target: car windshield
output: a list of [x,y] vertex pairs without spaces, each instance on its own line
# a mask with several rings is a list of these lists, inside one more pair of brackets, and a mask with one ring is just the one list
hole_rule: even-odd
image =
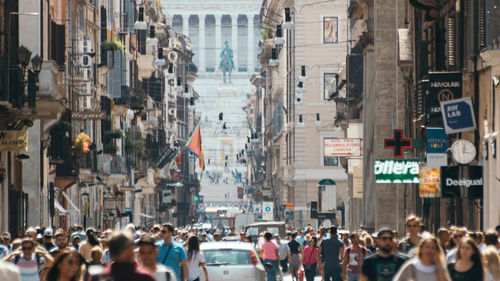
[[208,249],[203,251],[205,257],[205,261],[207,266],[214,265],[251,265],[252,262],[249,250],[225,249]]

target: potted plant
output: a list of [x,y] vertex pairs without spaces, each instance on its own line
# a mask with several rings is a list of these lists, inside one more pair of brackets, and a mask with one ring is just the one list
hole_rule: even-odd
[[73,148],[77,157],[82,157],[86,152],[87,154],[90,150],[90,146],[92,145],[92,142],[89,136],[83,132],[81,132],[73,141]]

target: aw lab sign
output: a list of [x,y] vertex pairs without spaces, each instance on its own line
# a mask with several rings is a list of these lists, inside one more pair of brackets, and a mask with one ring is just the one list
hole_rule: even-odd
[[442,116],[445,129],[447,134],[451,134],[461,132],[474,130],[476,126],[472,101],[470,97],[442,102],[440,103]]

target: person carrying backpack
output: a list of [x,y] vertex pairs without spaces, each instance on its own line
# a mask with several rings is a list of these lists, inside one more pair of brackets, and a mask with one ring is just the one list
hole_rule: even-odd
[[360,277],[362,264],[365,257],[369,255],[370,253],[365,247],[360,244],[359,234],[355,232],[349,233],[349,238],[351,241],[351,245],[346,250],[343,257],[342,268],[342,279],[349,281],[358,281]]
[[40,251],[35,251],[36,245],[32,239],[27,238],[22,241],[21,246],[21,251],[16,251],[5,257],[3,261],[12,263],[18,266],[21,276],[21,281],[38,281],[42,280],[41,276],[43,276],[45,270],[44,265],[47,261],[49,264],[53,262],[53,258],[48,254],[44,252]]

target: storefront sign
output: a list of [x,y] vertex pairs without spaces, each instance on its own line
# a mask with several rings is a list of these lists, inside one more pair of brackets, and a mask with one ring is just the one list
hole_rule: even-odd
[[352,172],[353,180],[353,198],[363,198],[363,169],[364,168],[355,166],[354,168],[353,166],[353,174]]
[[442,128],[427,128],[427,153],[445,153],[447,148],[447,136],[445,130]]
[[78,112],[73,112],[72,115],[72,119],[77,120],[102,120],[106,119],[106,114],[105,112],[97,111],[82,111]]
[[376,183],[419,183],[419,160],[415,159],[381,159],[375,161],[375,165],[374,170]]
[[9,151],[28,151],[28,130],[13,130],[11,131],[0,131],[0,150]]
[[324,157],[361,157],[361,139],[354,138],[350,139],[326,138],[324,140]]
[[446,133],[449,134],[473,130],[477,127],[476,126],[472,101],[470,97],[459,99],[443,102],[441,102],[442,116]]
[[425,97],[425,102],[427,121],[428,124],[442,125],[440,102],[448,101],[462,97],[462,72],[435,72],[433,73],[429,73],[429,89]]
[[421,198],[437,198],[441,196],[441,189],[440,168],[427,168],[425,164],[421,164],[420,166],[419,179],[420,183],[419,184],[419,194]]
[[447,166],[448,164],[448,155],[445,153],[427,153],[427,168],[439,168],[442,166]]
[[393,134],[394,134],[392,139],[384,139],[384,148],[389,149],[393,148],[393,156],[396,158],[403,158],[403,150],[407,148],[412,148],[413,146],[413,140],[411,139],[404,138],[403,130],[394,130]]
[[473,166],[462,165],[458,166],[449,166],[441,167],[441,176],[442,198],[461,198],[478,199],[482,197],[483,193],[483,166]]

